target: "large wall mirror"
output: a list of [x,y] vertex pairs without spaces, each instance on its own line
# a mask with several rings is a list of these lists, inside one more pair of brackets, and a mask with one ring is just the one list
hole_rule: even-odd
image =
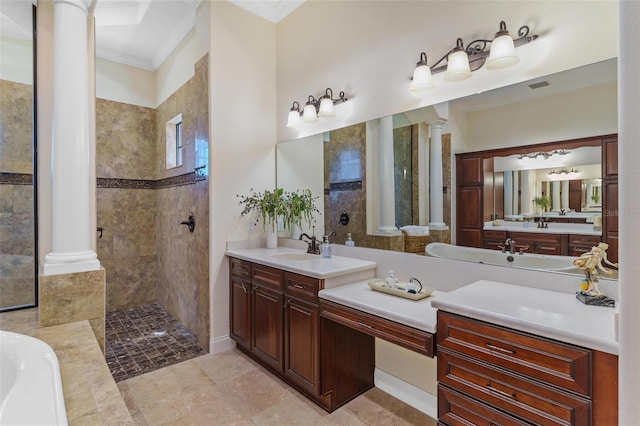
[[[438,235],[437,240],[456,243],[455,222],[460,212],[455,212],[455,154],[528,146],[535,153],[535,145],[617,133],[617,59],[612,59],[448,102],[448,117],[442,128],[443,219],[452,232]],[[380,223],[379,211],[381,187],[376,161],[379,152],[372,143],[380,120],[277,144],[277,185],[289,190],[308,188],[318,197],[322,216],[316,219],[315,234],[320,235],[334,231],[338,234],[335,243],[342,244],[347,232],[351,233],[357,245],[401,251],[412,251],[393,242],[382,244],[375,237],[377,227]],[[433,107],[417,109],[393,115],[394,201],[395,227],[429,224],[429,155],[425,140],[429,134],[427,122],[434,120]],[[570,186],[572,192],[565,191],[565,196],[553,199],[547,213],[559,215],[569,213],[576,219],[588,221],[599,212],[601,198],[599,149],[590,150],[586,146],[581,157],[564,163],[532,166],[529,170],[508,166],[508,158],[496,159],[495,181],[504,183],[505,174],[521,176],[524,172],[531,181],[531,191],[553,195],[555,186]],[[511,212],[504,212],[505,193],[503,188],[494,201],[500,218],[509,215],[517,219],[523,213],[536,214],[535,205],[518,199]],[[349,215],[349,225],[342,225],[343,212]],[[573,193],[567,201],[566,193]]]
[[0,311],[37,306],[37,272],[35,194],[35,168],[34,160],[35,140],[35,117],[34,50],[35,6],[28,0],[3,2],[0,11],[0,96]]

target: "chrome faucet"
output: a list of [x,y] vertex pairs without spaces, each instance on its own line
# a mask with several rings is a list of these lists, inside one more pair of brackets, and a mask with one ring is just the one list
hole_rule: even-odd
[[505,247],[508,247],[509,251],[509,253],[514,254],[515,254],[516,245],[516,241],[511,239],[512,238],[507,238],[507,240],[505,242]]

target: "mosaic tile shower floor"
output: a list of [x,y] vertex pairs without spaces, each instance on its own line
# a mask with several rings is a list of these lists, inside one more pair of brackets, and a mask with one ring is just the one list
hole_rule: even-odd
[[108,313],[105,320],[105,357],[113,378],[117,382],[128,379],[202,355],[206,353],[198,344],[196,338],[185,327],[172,317],[159,304],[151,304],[116,312]]

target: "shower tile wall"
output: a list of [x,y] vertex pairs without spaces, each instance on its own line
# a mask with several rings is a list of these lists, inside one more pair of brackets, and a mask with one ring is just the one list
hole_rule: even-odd
[[111,185],[99,186],[97,190],[97,225],[103,228],[103,236],[97,240],[98,257],[106,271],[106,311],[111,312],[155,302],[156,298],[157,268],[155,223],[157,214],[156,203],[155,189],[133,189],[124,181],[114,181],[114,179],[148,181],[152,187],[155,168],[155,109],[147,108],[97,98],[96,111],[96,168],[99,181],[108,178]]
[[34,215],[32,149],[32,86],[0,79],[0,308],[35,303],[34,228]]
[[[204,56],[196,65],[194,76],[156,109],[156,167],[158,183],[157,196],[157,255],[159,272],[158,276],[157,299],[162,306],[197,337],[201,347],[208,351],[209,343],[209,289],[208,256],[209,215],[208,206],[208,179],[197,180],[183,186],[165,186],[163,180],[174,176],[192,174],[196,165],[196,143],[205,143],[209,140],[208,117],[208,56]],[[183,165],[169,170],[165,169],[165,123],[182,112],[183,150]],[[188,227],[179,223],[187,219],[190,213],[194,214],[196,224],[194,233],[190,233]]]

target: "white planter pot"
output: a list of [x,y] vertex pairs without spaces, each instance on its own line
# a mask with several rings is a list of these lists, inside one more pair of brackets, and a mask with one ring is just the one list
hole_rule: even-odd
[[271,249],[273,248],[277,248],[278,244],[277,238],[278,238],[277,232],[274,226],[269,226],[268,224],[266,231],[266,242],[267,248]]
[[292,224],[291,227],[291,238],[296,240],[299,239],[302,232],[300,227],[298,225],[294,224]]

